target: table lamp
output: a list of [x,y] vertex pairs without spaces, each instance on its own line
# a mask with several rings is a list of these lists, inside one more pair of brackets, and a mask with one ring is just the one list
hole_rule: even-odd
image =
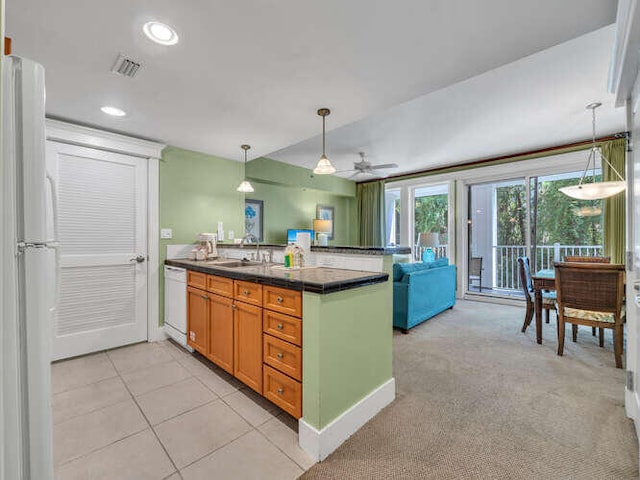
[[419,238],[418,242],[419,246],[425,249],[422,255],[422,262],[431,262],[435,261],[436,254],[435,253],[434,248],[440,245],[439,237],[439,233],[435,232],[424,232],[419,234]]
[[328,246],[328,235],[332,230],[332,220],[314,219],[313,222],[313,228],[316,235],[317,244],[320,246]]

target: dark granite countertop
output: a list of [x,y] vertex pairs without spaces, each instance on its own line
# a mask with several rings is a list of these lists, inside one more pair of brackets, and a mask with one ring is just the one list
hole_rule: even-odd
[[[311,246],[311,251],[319,253],[343,253],[348,254],[371,255],[411,254],[411,248],[402,246],[392,247],[369,247],[347,246]],[[242,247],[240,244],[218,243],[217,248],[256,248],[256,244],[246,244]],[[277,244],[264,244],[260,243],[260,249],[280,248],[284,249],[287,245]]]
[[309,267],[297,270],[286,270],[278,265],[261,265],[230,268],[206,262],[183,259],[165,260],[165,264],[205,273],[223,276],[228,278],[253,282],[301,291],[306,291],[314,293],[326,294],[351,289],[373,284],[386,282],[389,277],[387,273],[347,270],[323,267]]

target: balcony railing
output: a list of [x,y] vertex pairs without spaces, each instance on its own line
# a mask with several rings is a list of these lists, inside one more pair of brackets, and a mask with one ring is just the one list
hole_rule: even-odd
[[[518,290],[521,288],[519,280],[517,258],[526,255],[526,246],[502,245],[493,246],[495,263],[495,283],[494,288],[509,290]],[[560,261],[566,256],[598,256],[603,255],[603,246],[599,245],[595,246],[581,245],[565,245],[556,244],[552,245],[539,245],[535,247],[536,262],[531,266],[536,270],[553,268],[553,264],[556,259]]]
[[[435,255],[436,253],[436,258],[448,257],[448,245],[445,244],[434,247]],[[422,261],[422,255],[426,248],[416,245],[414,249],[414,261]]]

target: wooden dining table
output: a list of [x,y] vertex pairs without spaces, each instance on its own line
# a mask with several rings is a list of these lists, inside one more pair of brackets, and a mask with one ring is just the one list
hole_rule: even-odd
[[552,291],[556,291],[555,278],[555,269],[543,269],[532,275],[532,280],[534,292],[534,297],[536,325],[536,339],[538,344],[542,343],[542,290]]

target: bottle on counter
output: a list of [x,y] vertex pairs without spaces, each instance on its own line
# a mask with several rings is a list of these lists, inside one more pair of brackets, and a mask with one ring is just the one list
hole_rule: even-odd
[[286,247],[284,254],[284,266],[287,268],[292,268],[294,263],[293,246],[294,245],[290,244]]

